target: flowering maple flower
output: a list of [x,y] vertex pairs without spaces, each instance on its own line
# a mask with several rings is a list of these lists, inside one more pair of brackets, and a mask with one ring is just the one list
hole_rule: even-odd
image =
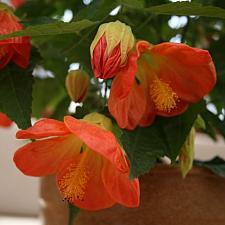
[[114,116],[120,128],[133,129],[137,126],[149,126],[154,120],[156,115],[168,117],[178,115],[184,112],[187,108],[189,104],[197,102],[210,92],[214,86],[216,81],[216,71],[210,55],[208,51],[190,47],[184,44],[170,43],[162,43],[154,46],[145,41],[137,41],[136,48],[128,57],[126,66],[119,71],[113,81],[108,105],[110,113]]
[[129,180],[128,176],[129,170],[129,165],[126,157],[122,149],[111,131],[112,124],[110,119],[98,113],[91,113],[83,118],[83,120],[78,120],[70,116],[65,116],[64,122],[51,119],[44,119],[37,122],[32,127],[25,130],[18,131],[17,138],[22,139],[39,139],[36,141],[28,144],[17,150],[14,156],[14,161],[16,165],[24,174],[32,176],[45,176],[51,174],[56,174],[58,186],[64,198],[74,205],[87,210],[97,210],[110,207],[116,203],[129,207],[137,207],[139,204],[139,179]]
[[126,64],[127,56],[130,51],[134,46],[135,40],[130,27],[125,24],[119,21],[115,21],[117,22],[112,22],[103,24],[99,27],[98,31],[91,45],[90,49],[92,66],[94,74],[96,78],[106,79],[111,78],[118,72],[118,70]]
[[6,127],[4,128],[10,127],[13,122],[8,118],[8,116],[1,112],[0,113],[0,127]]
[[[30,54],[30,50],[31,46],[29,37],[16,37],[7,39],[3,40],[0,40],[0,69],[4,68],[10,61],[11,60],[16,64],[22,68],[26,68],[28,66]],[[0,35],[3,35],[18,31],[23,29],[23,27],[18,21],[17,17],[16,17],[8,6],[2,3],[0,3]]]

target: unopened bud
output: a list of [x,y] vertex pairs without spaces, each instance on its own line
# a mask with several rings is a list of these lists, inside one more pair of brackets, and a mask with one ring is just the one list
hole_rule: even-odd
[[180,170],[181,168],[182,177],[185,178],[189,171],[192,169],[194,157],[194,148],[195,132],[195,128],[192,128],[184,144],[181,149],[181,151],[179,156]]
[[75,71],[70,71],[66,78],[66,88],[68,93],[70,97],[74,102],[79,102],[77,103],[83,102],[87,94],[89,86],[89,77],[87,73],[85,71],[81,70],[73,70]]
[[127,56],[131,49],[133,48],[135,41],[131,28],[125,24],[119,21],[115,21],[117,22],[112,22],[103,24],[99,27],[98,31],[91,45],[90,50],[92,63],[92,67],[96,78],[106,79],[111,78],[116,75],[120,68],[126,64]]
[[91,123],[98,125],[98,126],[107,130],[112,130],[112,123],[111,119],[102,114],[95,112],[88,114],[82,119],[84,120]]

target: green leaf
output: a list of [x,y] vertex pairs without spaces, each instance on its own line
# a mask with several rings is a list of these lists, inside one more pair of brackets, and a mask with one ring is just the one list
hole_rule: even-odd
[[118,141],[120,140],[123,133],[122,129],[120,129],[118,125],[116,124],[118,123],[113,122],[112,132],[116,137]]
[[[211,126],[217,129],[224,138],[225,138],[225,120],[223,120],[223,121],[218,118],[218,115],[216,115],[211,112],[207,110],[206,110],[201,113],[201,115],[202,117],[206,123],[206,125]],[[209,132],[210,131],[208,127],[207,132]],[[215,138],[217,137],[213,136],[211,137]]]
[[32,115],[37,118],[41,118],[43,116],[43,112],[47,109],[52,110],[56,107],[55,106],[66,94],[64,90],[59,83],[55,78],[49,78],[45,79],[35,78],[35,82],[33,88],[33,92],[32,97],[33,95],[32,110]]
[[144,10],[147,12],[155,14],[174,15],[192,15],[199,16],[212,17],[225,19],[225,9],[213,6],[204,6],[200,4],[196,3],[186,2],[174,2],[176,3],[171,3],[150,7]]
[[225,161],[219,157],[216,157],[212,159],[212,160],[204,162],[202,161],[194,161],[194,165],[196,166],[208,168],[209,169],[216,174],[225,178]]
[[3,35],[0,36],[0,40],[1,40],[13,37],[22,36],[39,37],[53,35],[74,34],[72,33],[78,34],[83,30],[88,28],[92,26],[97,23],[85,19],[80,21],[68,23],[62,22],[58,22],[46,24],[38,25],[34,26],[30,26],[23,30],[12,33],[11,34]]
[[34,42],[34,43],[43,59],[43,67],[48,70],[49,70],[53,73],[55,77],[60,83],[63,88],[64,88],[65,84],[65,78],[68,72],[69,66],[71,63],[68,59],[67,55],[65,55],[64,50],[64,49],[68,47],[68,44],[71,44],[72,40],[74,40],[74,35],[61,35],[57,36],[49,36],[44,39],[42,38],[36,38]]
[[199,113],[205,105],[204,102],[200,102],[200,103],[190,106],[186,112],[179,116],[168,118],[158,117],[152,126],[142,128],[144,127],[139,127],[133,131],[129,131],[123,130],[123,134],[121,138],[122,143],[125,150],[129,158],[131,167],[130,177],[132,178],[137,177],[149,171],[155,164],[157,159],[161,157],[166,155],[174,162],[180,152],[181,148],[185,141]]
[[194,124],[195,128],[197,129],[201,129],[205,130],[206,129],[206,125],[204,120],[201,115],[198,115],[196,120]]
[[124,5],[129,7],[136,8],[143,8],[144,6],[144,1],[142,0],[117,0],[118,4]]
[[157,126],[154,125],[146,128],[143,128],[139,127],[133,131],[123,131],[123,134],[121,139],[124,149],[126,152],[130,161],[131,169],[130,174],[130,178],[134,178],[145,173],[151,169],[154,165],[157,159],[158,158],[164,156],[166,151],[166,146],[161,137],[161,135],[160,131]]
[[26,70],[23,70],[12,64],[11,64],[0,72],[0,111],[6,114],[14,121],[15,121],[19,128],[25,129],[31,126],[31,122],[30,119],[31,115],[32,95],[32,90],[33,78],[31,72]]
[[51,118],[63,121],[64,116],[68,114],[68,109],[71,101],[69,97],[67,95],[66,97],[62,99],[56,107],[56,109],[54,113],[51,117]]
[[164,118],[162,117],[159,121],[159,126],[162,132],[163,136],[162,135],[164,142],[165,142],[167,147],[166,154],[174,163],[180,151],[182,146],[184,143],[199,113],[203,111],[205,107],[205,103],[206,102],[202,101],[189,107],[189,109],[184,113],[182,115],[170,118]]
[[80,209],[69,203],[69,220],[68,225],[74,225],[75,223],[76,216],[77,216],[80,210]]
[[88,19],[92,20],[93,21],[99,21],[109,16],[109,14],[114,8],[118,6],[119,5],[115,2],[117,1],[101,0],[97,0],[99,1],[92,1],[89,5],[85,7],[81,10],[76,13],[78,14],[75,14],[75,20]]

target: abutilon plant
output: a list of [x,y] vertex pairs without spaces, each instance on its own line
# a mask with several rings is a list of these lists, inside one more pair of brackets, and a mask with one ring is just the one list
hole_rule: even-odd
[[[195,131],[192,127],[200,113],[202,120],[212,120],[205,127],[213,125],[209,133],[213,136],[214,123],[218,131],[223,129],[221,121],[224,106],[217,90],[207,97],[206,101],[200,101],[214,88],[216,81],[216,70],[209,51],[180,43],[160,42],[172,36],[175,32],[166,25],[168,31],[164,34],[164,21],[168,22],[168,16],[167,4],[159,7],[149,1],[133,1],[90,1],[88,5],[82,1],[77,5],[72,5],[70,1],[44,1],[8,0],[12,8],[0,2],[0,112],[0,127],[9,127],[12,123],[8,115],[23,129],[17,132],[16,137],[28,141],[15,152],[13,160],[18,169],[26,175],[38,177],[52,175],[56,176],[56,184],[63,200],[67,201],[70,209],[70,220],[77,208],[93,211],[109,208],[117,204],[127,207],[140,207],[140,190],[138,177],[143,175],[147,177],[149,170],[166,155],[174,165],[178,160],[184,178],[194,164],[194,139]],[[192,46],[196,46],[195,40],[188,37],[191,23],[199,19],[192,19],[187,13],[188,23],[181,33],[182,39]],[[220,23],[224,17],[219,8],[220,21],[215,24],[216,34],[225,29]],[[216,106],[218,115],[211,113],[206,106],[210,102]],[[171,13],[180,12],[179,5],[192,5],[191,1],[183,4],[167,3],[178,8]],[[31,127],[31,117],[49,117],[36,122]],[[108,12],[120,4],[118,14],[113,16]],[[204,6],[194,6],[195,12],[201,7],[199,15],[205,15]],[[31,36],[34,44],[30,61],[31,43]],[[79,64],[81,69],[67,71]],[[218,43],[225,38],[220,32]],[[156,12],[152,10],[151,5],[161,10]],[[163,27],[157,35],[158,30],[157,23]],[[222,61],[222,51],[216,55]],[[207,49],[213,52],[217,45]],[[157,13],[167,15],[157,18]],[[71,19],[75,14],[72,22],[62,22]],[[130,25],[135,28],[133,33]],[[116,19],[122,19],[126,24]],[[213,35],[208,40],[213,41]],[[92,33],[97,30],[96,36]],[[21,16],[21,21],[16,15]],[[97,29],[98,23],[102,23]],[[24,23],[27,27],[24,31]],[[220,84],[215,88],[221,88]]]

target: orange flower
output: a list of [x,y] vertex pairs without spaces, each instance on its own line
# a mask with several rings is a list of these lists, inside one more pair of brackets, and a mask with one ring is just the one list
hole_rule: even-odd
[[134,129],[137,125],[148,126],[153,122],[156,115],[164,116],[168,117],[178,115],[184,112],[187,108],[189,104],[197,102],[210,92],[214,86],[216,81],[216,73],[214,65],[208,51],[190,47],[184,44],[164,43],[154,46],[144,41],[138,41],[136,45],[136,50],[130,54],[126,66],[120,70],[113,81],[109,101],[109,111],[115,118],[120,127],[128,129]]
[[134,45],[134,37],[132,33],[131,28],[125,24],[119,21],[115,21],[117,22],[112,22],[103,24],[99,27],[98,31],[92,43],[90,48],[92,63],[92,67],[96,78],[100,78],[105,79],[111,78],[117,73],[120,68],[126,64],[127,56],[130,51]]
[[38,122],[32,127],[26,130],[19,131],[16,138],[25,139],[43,139],[28,144],[21,148],[15,153],[14,160],[18,168],[27,175],[36,176],[45,176],[51,174],[57,174],[57,182],[60,190],[66,200],[75,205],[81,208],[89,210],[97,210],[110,207],[116,203],[129,207],[135,207],[139,205],[139,184],[138,179],[129,180],[128,175],[129,171],[129,167],[127,159],[122,149],[116,140],[115,136],[109,131],[112,125],[110,119],[98,113],[93,113],[84,117],[82,121],[69,116],[64,117],[64,123],[51,119],[44,119]]
[[0,127],[10,127],[12,123],[12,122],[5,114],[0,112]]
[[11,3],[14,8],[18,8],[23,5],[26,1],[27,0],[11,0]]
[[[28,66],[30,54],[30,49],[31,47],[30,42],[30,38],[26,37],[14,37],[16,38],[12,38],[0,41],[0,69],[4,68],[9,62],[11,60],[16,64],[22,68],[26,68]],[[3,35],[18,31],[23,29],[23,26],[19,23],[17,18],[13,15],[12,11],[4,4],[0,2],[0,35]]]

